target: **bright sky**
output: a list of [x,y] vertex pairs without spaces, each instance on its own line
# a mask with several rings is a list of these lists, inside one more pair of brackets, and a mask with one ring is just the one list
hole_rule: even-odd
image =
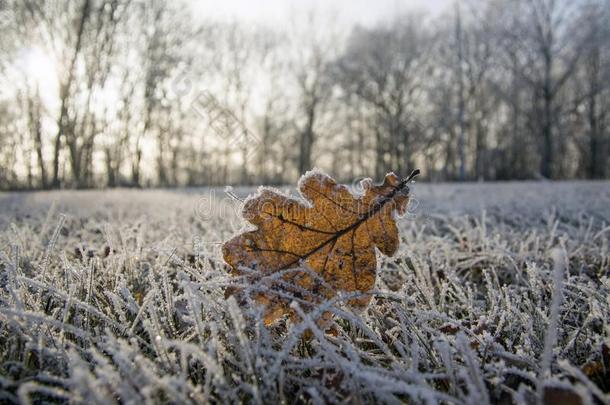
[[434,15],[451,4],[456,0],[221,0],[190,0],[193,2],[194,12],[203,18],[210,17],[217,19],[230,19],[275,25],[283,25],[289,23],[291,16],[308,13],[311,9],[322,15],[337,15],[338,23],[346,27],[358,24],[369,26],[374,24],[378,21],[390,18],[408,10],[417,10],[426,11]]

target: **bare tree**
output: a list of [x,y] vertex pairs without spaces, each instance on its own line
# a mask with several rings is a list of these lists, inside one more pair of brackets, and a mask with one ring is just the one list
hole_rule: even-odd
[[33,146],[35,150],[40,176],[40,186],[45,190],[48,186],[48,181],[46,168],[43,151],[42,126],[42,112],[43,108],[38,85],[32,94],[27,93],[27,110],[28,124],[30,135],[33,141]]
[[374,128],[376,143],[376,176],[382,176],[390,169],[401,171],[412,166],[412,160],[421,131],[420,121],[416,117],[416,107],[423,94],[421,75],[426,70],[428,40],[418,25],[416,15],[396,21],[390,28],[380,27],[369,30],[360,28],[355,30],[349,38],[345,54],[338,62],[340,80],[345,92],[352,92],[365,102],[373,112]]
[[532,90],[532,100],[528,118],[539,140],[540,154],[540,174],[546,178],[553,178],[556,174],[556,150],[563,148],[566,142],[565,135],[559,129],[562,113],[565,108],[561,94],[574,73],[581,56],[584,36],[580,34],[570,17],[574,12],[575,3],[567,0],[521,0],[517,2],[506,2],[501,6],[506,7],[503,14],[504,19],[497,22],[500,37],[504,39],[504,45],[510,54],[520,79]]
[[582,21],[588,25],[589,31],[584,52],[584,60],[582,70],[584,78],[584,91],[576,103],[584,102],[587,127],[585,131],[588,139],[584,164],[587,177],[597,179],[606,177],[609,148],[609,132],[608,118],[610,110],[610,104],[608,100],[610,96],[610,28],[610,2],[593,1],[589,4],[582,17]]
[[295,122],[297,137],[298,156],[297,169],[300,174],[312,168],[313,147],[318,135],[317,131],[324,105],[329,98],[331,89],[328,72],[328,63],[332,55],[332,38],[324,38],[316,32],[316,15],[312,13],[308,17],[307,24],[298,31],[294,32],[293,42],[296,54],[291,68],[294,74],[297,89],[296,100],[297,106],[296,111],[298,115]]

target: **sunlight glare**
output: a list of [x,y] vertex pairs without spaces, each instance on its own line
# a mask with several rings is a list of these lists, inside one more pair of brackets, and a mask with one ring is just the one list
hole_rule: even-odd
[[49,54],[39,47],[32,47],[23,50],[20,58],[22,70],[30,86],[37,87],[43,102],[48,106],[53,106],[57,103],[58,95],[58,71],[57,66],[54,60]]

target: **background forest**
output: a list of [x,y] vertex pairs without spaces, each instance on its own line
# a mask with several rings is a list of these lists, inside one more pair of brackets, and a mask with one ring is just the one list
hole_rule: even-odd
[[475,180],[608,178],[610,117],[610,3],[606,0],[469,0],[451,3],[436,14],[407,10],[370,26],[334,24],[336,16],[317,13],[297,14],[285,26],[221,21],[199,15],[189,2],[125,0],[0,0],[0,189],[75,188],[130,186],[192,186],[226,184],[287,184],[315,165],[344,181],[365,175],[380,178],[390,169],[403,174],[418,166],[428,181]]

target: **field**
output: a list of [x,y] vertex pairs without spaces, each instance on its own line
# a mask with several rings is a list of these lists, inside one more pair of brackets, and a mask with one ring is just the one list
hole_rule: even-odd
[[[296,324],[286,320],[268,329],[261,323],[261,311],[254,306],[240,308],[234,299],[224,299],[224,288],[231,282],[220,254],[220,244],[246,226],[239,216],[240,200],[252,190],[236,188],[229,197],[222,189],[75,191],[0,194],[0,402],[121,403],[195,403],[210,402],[295,403],[535,403],[537,397],[548,403],[610,403],[610,182],[527,182],[518,183],[415,185],[409,213],[399,220],[401,246],[394,258],[379,257],[377,285],[371,305],[362,313],[352,312],[341,295],[321,308],[334,313],[332,334],[320,330],[311,316]],[[312,337],[302,338],[308,328]]]

